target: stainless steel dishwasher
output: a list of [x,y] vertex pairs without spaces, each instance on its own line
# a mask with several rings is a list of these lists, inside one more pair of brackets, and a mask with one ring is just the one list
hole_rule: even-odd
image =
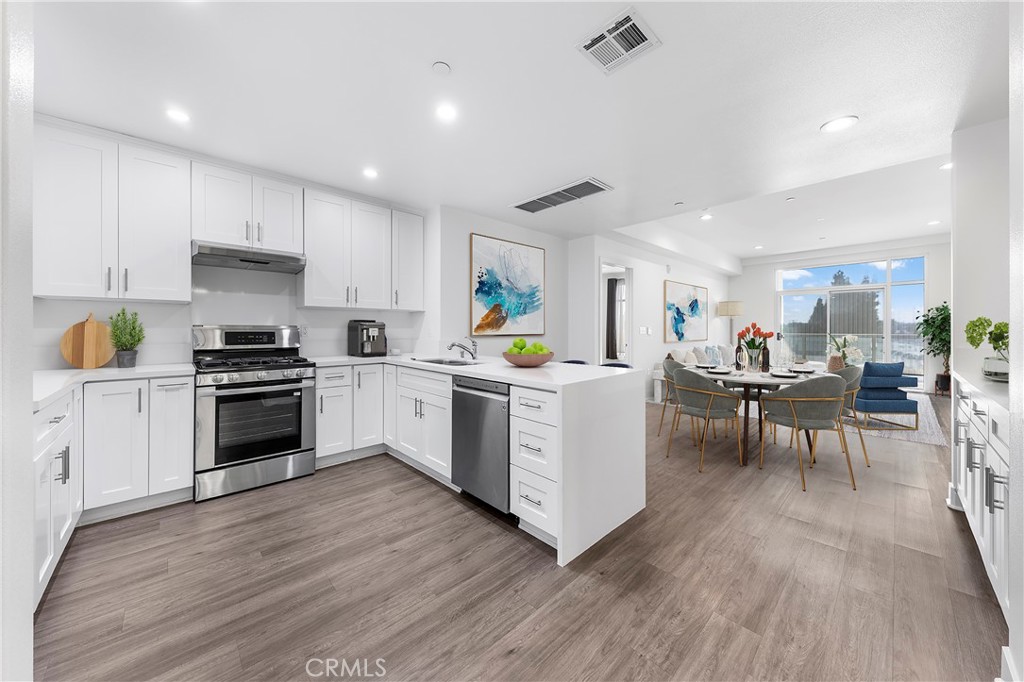
[[457,376],[453,377],[452,455],[452,483],[471,495],[505,513],[509,512],[509,385],[486,380]]

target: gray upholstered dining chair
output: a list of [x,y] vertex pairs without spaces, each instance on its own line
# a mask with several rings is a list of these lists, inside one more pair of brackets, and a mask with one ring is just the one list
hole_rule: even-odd
[[671,449],[672,433],[677,429],[680,418],[684,414],[703,422],[699,444],[700,457],[698,471],[702,473],[705,448],[709,424],[716,419],[732,420],[736,429],[739,461],[742,466],[742,451],[738,423],[739,407],[743,399],[734,392],[724,388],[715,382],[697,373],[684,368],[677,368],[673,373],[673,382],[676,394],[676,409],[670,428],[666,457],[668,457]]
[[850,366],[833,372],[838,376],[843,377],[847,383],[844,395],[844,416],[849,415],[853,417],[858,433],[861,444],[866,466],[871,467],[862,431],[860,418],[856,406],[856,399],[860,388],[863,371],[862,367],[856,366]]
[[[837,431],[842,450],[846,457],[852,488],[857,490],[842,418],[847,380],[838,375],[825,375],[788,386],[770,395],[762,396],[760,404],[764,419],[768,422],[792,428],[796,431],[804,430],[815,432],[811,448],[811,467],[814,461],[818,430]],[[802,489],[806,492],[806,483],[802,461],[800,438],[796,437],[797,449]],[[762,439],[759,468],[763,468],[764,456],[764,439]]]
[[663,408],[659,425],[658,437],[660,437],[663,429],[663,424],[668,404],[670,403],[675,404],[676,400],[673,379],[673,374],[675,370],[683,367],[682,363],[676,361],[668,356],[663,362],[663,366],[665,387],[663,399]]

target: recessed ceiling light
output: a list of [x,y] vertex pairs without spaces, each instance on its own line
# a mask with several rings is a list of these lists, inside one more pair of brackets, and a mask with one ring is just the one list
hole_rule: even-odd
[[700,216],[700,220],[706,221],[710,220],[714,217],[709,213],[708,213],[706,208],[703,213]]
[[786,202],[790,202],[795,201],[796,197],[790,196],[785,199]]
[[680,201],[678,201],[674,203],[675,206],[680,207],[685,205],[684,202]]
[[824,218],[817,218],[817,222],[823,222],[824,220]]
[[755,251],[756,250],[760,250],[763,249],[763,246],[761,245],[758,245],[754,246]]
[[824,240],[827,238],[824,236],[819,236],[819,240]]
[[435,74],[442,76],[446,76],[450,74],[452,70],[450,65],[446,62],[442,61],[435,61],[432,65],[432,69]]
[[373,179],[378,177],[378,171],[372,167],[368,167],[363,169],[362,173],[366,178]]
[[457,118],[458,113],[455,107],[449,103],[442,103],[437,107],[436,112],[437,117],[443,122],[448,123],[452,122]]
[[948,162],[939,166],[940,171],[941,170],[948,170],[952,169],[953,165],[953,162]]
[[935,220],[931,221],[930,221],[926,224],[929,226],[939,225],[941,221]]
[[821,132],[837,132],[851,127],[859,122],[859,117],[852,115],[848,115],[828,121],[819,127]]
[[190,117],[188,113],[182,110],[173,108],[166,111],[167,116],[172,120],[178,123],[186,123],[190,121]]

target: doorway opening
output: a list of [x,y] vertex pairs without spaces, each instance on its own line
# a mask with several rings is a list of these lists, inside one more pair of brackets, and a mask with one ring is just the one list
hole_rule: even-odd
[[631,331],[632,269],[618,264],[602,261],[601,266],[600,296],[601,336],[599,344],[600,350],[600,363],[615,362],[632,363],[632,345]]

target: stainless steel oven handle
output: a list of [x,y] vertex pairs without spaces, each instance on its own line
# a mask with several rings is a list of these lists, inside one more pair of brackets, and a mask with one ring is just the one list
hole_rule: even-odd
[[211,395],[224,396],[271,392],[303,389],[315,387],[315,381],[304,381],[300,383],[267,385],[233,389],[219,389],[215,387],[201,387],[196,390],[197,396],[209,396]]

